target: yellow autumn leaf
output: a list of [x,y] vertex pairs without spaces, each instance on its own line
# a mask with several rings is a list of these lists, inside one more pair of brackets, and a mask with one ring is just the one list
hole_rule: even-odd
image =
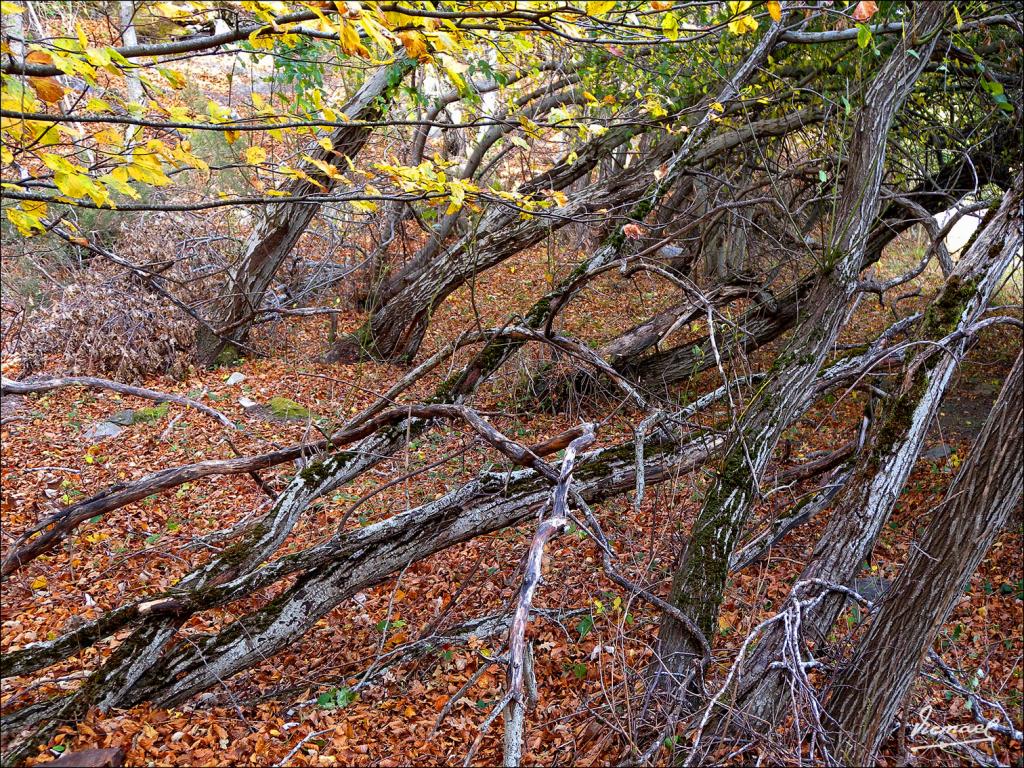
[[[109,190],[123,194],[133,199],[139,199],[140,195],[133,187],[124,180],[112,174],[105,174],[98,177],[98,181],[102,182]],[[124,169],[114,169],[118,171]]]
[[45,227],[37,217],[16,208],[6,208],[5,213],[7,218],[23,237],[31,237],[38,232],[40,233],[45,232]]
[[0,2],[0,13],[5,15],[10,14],[19,14],[24,12],[25,8],[12,2],[8,2]]
[[350,205],[357,211],[367,213],[372,213],[377,211],[378,207],[376,203],[372,201],[356,200],[351,200]]
[[30,583],[31,589],[45,589],[48,584],[48,579],[44,576],[38,576]]
[[603,0],[601,1],[590,2],[586,4],[587,11],[589,15],[596,16],[607,14],[616,4],[614,0]]
[[728,5],[729,10],[733,18],[728,25],[729,32],[736,35],[742,35],[752,31],[756,31],[758,24],[754,16],[743,13],[751,8],[752,4],[752,0],[729,0]]
[[780,2],[777,0],[769,0],[766,4],[767,9],[770,16],[774,22],[780,22],[782,17],[781,6]]
[[407,55],[411,58],[415,58],[419,60],[429,57],[428,51],[425,39],[419,32],[411,31],[403,31],[398,34],[399,39],[405,48]]
[[57,172],[54,178],[54,182],[62,194],[70,198],[78,199],[89,195],[94,186],[93,182],[86,176],[78,173],[69,173]]
[[251,165],[258,165],[266,161],[267,155],[266,150],[259,146],[250,146],[245,152],[245,161]]
[[28,200],[20,201],[19,207],[28,214],[40,219],[46,216],[48,212],[48,206],[46,202],[42,201]]
[[678,39],[679,35],[679,27],[678,20],[675,13],[669,12],[663,17],[661,27],[663,33],[667,39],[674,41]]
[[568,199],[566,195],[562,192],[558,190],[550,190],[549,195],[556,203],[559,207],[563,207],[567,205]]

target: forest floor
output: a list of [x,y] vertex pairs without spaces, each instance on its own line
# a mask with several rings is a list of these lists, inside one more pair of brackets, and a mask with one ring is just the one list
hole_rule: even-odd
[[[409,567],[398,579],[370,589],[328,614],[301,642],[174,710],[143,707],[90,716],[40,747],[39,761],[65,750],[122,745],[131,765],[275,764],[288,756],[293,765],[460,765],[506,681],[499,666],[484,672],[433,733],[441,708],[502,644],[502,637],[470,640],[397,665],[348,695],[381,655],[474,617],[504,612],[517,591],[532,524],[472,540]],[[613,762],[624,745],[615,728],[629,729],[637,679],[651,657],[658,617],[646,604],[632,602],[603,577],[598,551],[582,534],[567,534],[550,544],[535,604],[550,613],[533,621],[539,703],[527,722],[527,764],[602,765]],[[248,476],[206,479],[107,514],[82,526],[64,547],[13,575],[3,586],[2,651],[60,635],[77,621],[166,588],[224,544],[212,536],[264,510],[269,502]],[[108,392],[66,389],[5,404],[0,499],[4,552],[16,535],[44,514],[117,481],[198,459],[231,456],[224,429],[210,419],[174,406],[107,439],[86,439],[89,428],[122,409],[152,405]],[[255,341],[273,354],[225,369],[191,371],[184,380],[158,378],[144,383],[158,390],[199,396],[243,426],[233,441],[246,454],[316,435],[314,416],[335,424],[373,400],[403,369],[370,362],[328,365],[318,361],[327,331],[323,319],[295,319],[261,328]],[[1020,558],[1024,520],[1019,512],[984,560],[945,626],[936,648],[965,684],[1019,716],[1024,694],[1024,570]],[[866,572],[891,579],[961,463],[1016,353],[1017,335],[992,329],[969,354]],[[278,553],[286,553],[330,534],[345,516],[349,528],[366,525],[444,493],[495,459],[466,433],[447,425],[431,431],[366,476],[312,506]],[[665,593],[674,558],[684,542],[706,480],[699,472],[651,488],[637,511],[627,495],[595,509],[628,574]],[[748,631],[779,608],[825,522],[820,518],[798,529],[773,549],[767,560],[731,577],[722,611],[710,683],[720,682]],[[632,417],[613,402],[565,403],[555,414],[542,411],[529,393],[527,368],[520,364],[483,391],[476,405],[509,435],[530,442],[588,419],[598,421],[600,445],[630,437]],[[471,324],[476,311],[484,328],[528,307],[552,277],[549,253],[536,248],[490,271],[447,301],[432,325],[426,349]],[[624,286],[614,275],[586,292],[564,315],[565,330],[599,342],[647,314],[657,299],[656,284],[641,277]],[[850,440],[865,402],[859,393],[827,397],[784,436],[789,465]],[[36,676],[3,681],[4,710],[73,689],[115,647],[122,634]],[[918,682],[905,708],[904,723],[972,724],[967,700],[936,683]],[[182,628],[182,637],[212,630],[260,605],[287,586],[282,585],[192,620]],[[244,396],[261,403],[286,396],[309,410],[311,417],[286,420],[256,418],[237,403]],[[892,311],[865,297],[843,344],[891,324]],[[757,511],[763,522],[815,488],[813,481],[771,494]],[[454,458],[349,508],[379,483],[453,453]],[[906,744],[923,764],[960,762],[921,737]],[[838,652],[856,636],[861,615],[851,609],[829,642]],[[1021,745],[997,741],[976,747],[1004,762],[1021,761]],[[500,760],[500,723],[485,738],[476,762],[492,765]],[[901,315],[924,302],[939,284],[931,270],[920,279],[921,297],[897,305]],[[686,388],[698,393],[717,386],[716,370],[697,377]],[[278,490],[296,469],[285,465],[263,475]],[[340,317],[339,331],[356,329],[361,317],[356,312]],[[430,393],[436,377],[416,385],[409,402]],[[3,359],[4,375],[19,375],[18,359]],[[774,349],[765,349],[749,365],[770,363]],[[887,748],[892,761],[903,760],[895,743]],[[768,469],[766,487],[780,468]]]

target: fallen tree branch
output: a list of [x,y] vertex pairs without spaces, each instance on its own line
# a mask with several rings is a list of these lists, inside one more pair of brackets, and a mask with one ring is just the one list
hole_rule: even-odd
[[508,690],[509,694],[504,743],[504,765],[512,768],[519,765],[522,755],[523,735],[527,705],[524,695],[526,678],[532,675],[532,654],[528,653],[525,636],[534,593],[541,579],[541,569],[545,545],[551,538],[564,532],[570,524],[566,514],[567,499],[577,452],[594,441],[594,425],[586,424],[582,435],[574,440],[566,450],[557,483],[552,493],[552,516],[539,525],[527,556],[525,573],[513,617],[509,635]]
[[[208,460],[151,473],[134,482],[112,486],[88,498],[62,509],[39,522],[20,537],[0,566],[0,576],[6,577],[57,545],[83,521],[149,496],[207,476],[249,473],[320,453],[326,449],[352,443],[384,427],[412,418],[461,418],[483,437],[501,450],[511,451],[510,458],[523,466],[532,466],[539,456],[559,450],[579,430],[573,430],[540,443],[535,449],[522,450],[512,441],[508,441],[467,406],[434,404],[430,405],[402,406],[380,412],[360,425],[340,430],[327,439],[311,443],[298,444],[260,455],[231,459]],[[30,540],[32,535],[41,532],[39,536]]]
[[220,412],[193,399],[183,396],[125,384],[106,379],[84,376],[69,376],[30,382],[13,380],[5,377],[0,380],[0,395],[14,394],[21,395],[46,392],[65,387],[78,386],[106,390],[147,399],[160,403],[167,402],[173,403],[194,409],[217,420],[224,426],[234,430],[239,429],[233,422]]

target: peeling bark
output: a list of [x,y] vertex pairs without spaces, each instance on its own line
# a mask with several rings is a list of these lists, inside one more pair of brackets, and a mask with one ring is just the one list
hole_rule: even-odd
[[1005,525],[1011,511],[1019,505],[1024,487],[1024,427],[1021,404],[1024,400],[1024,367],[1019,354],[983,429],[919,542],[913,546],[907,563],[883,599],[880,610],[847,666],[833,682],[827,709],[829,726],[837,743],[837,758],[850,765],[872,763],[883,740],[887,737],[897,711],[916,676],[922,656],[928,650],[979,563]]
[[[877,215],[887,136],[893,117],[914,86],[933,47],[946,10],[938,2],[921,3],[908,33],[867,89],[863,106],[858,111],[849,152],[849,161],[832,243],[826,253],[826,261],[808,292],[806,312],[792,339],[777,359],[767,382],[746,406],[743,416],[737,423],[693,527],[672,584],[670,602],[695,622],[706,635],[713,634],[735,544],[757,497],[759,482],[785,425],[801,413],[820,366],[841,330],[867,245],[870,228]],[[659,656],[668,680],[675,676],[684,679],[691,663],[699,654],[690,634],[673,615],[664,614],[659,635]],[[920,58],[907,54],[913,46]]]
[[[888,518],[919,455],[927,430],[935,417],[949,383],[972,338],[969,330],[983,314],[993,293],[1022,244],[1021,182],[1019,176],[997,213],[962,258],[942,290],[926,311],[920,335],[924,350],[907,361],[900,389],[884,404],[875,429],[850,482],[843,491],[810,560],[798,581],[818,580],[842,585],[850,583]],[[776,723],[782,715],[787,682],[782,672],[769,669],[783,642],[780,630],[767,633],[744,667],[737,698],[746,715]],[[826,637],[844,606],[843,597],[826,597],[803,616],[803,625],[811,635]]]

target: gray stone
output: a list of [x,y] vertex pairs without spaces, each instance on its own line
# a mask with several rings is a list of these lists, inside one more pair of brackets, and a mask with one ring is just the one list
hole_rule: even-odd
[[135,411],[128,409],[120,410],[108,417],[106,421],[113,424],[123,426],[130,426],[134,423]]
[[925,451],[921,456],[926,459],[935,460],[945,458],[952,454],[953,452],[952,448],[946,444],[942,444]]
[[123,431],[123,427],[111,421],[99,421],[91,427],[83,434],[83,438],[90,441],[96,441],[117,436]]
[[238,398],[237,402],[244,410],[249,411],[257,407],[258,407],[258,403],[250,398],[244,396],[239,398]]
[[239,372],[233,372],[227,379],[225,383],[230,386],[233,386],[241,383],[246,380],[246,376]]

